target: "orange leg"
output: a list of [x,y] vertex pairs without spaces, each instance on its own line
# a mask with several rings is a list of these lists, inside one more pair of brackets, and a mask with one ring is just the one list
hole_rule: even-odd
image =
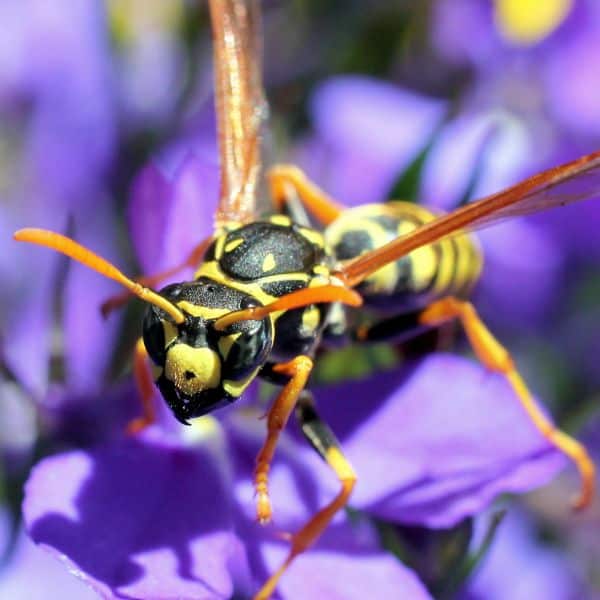
[[291,377],[290,381],[285,385],[269,410],[267,417],[267,437],[256,459],[256,464],[254,476],[254,482],[257,500],[257,519],[262,525],[271,522],[272,512],[268,489],[268,475],[275,450],[281,432],[285,426],[300,394],[304,388],[311,372],[314,363],[309,357],[301,355],[286,363],[282,363],[274,366],[272,371]]
[[306,403],[301,398],[298,408],[299,417],[304,434],[310,442],[336,474],[341,484],[341,489],[337,496],[328,504],[316,513],[291,539],[291,547],[287,557],[281,566],[267,581],[255,596],[253,600],[267,600],[273,593],[281,577],[296,557],[314,544],[327,527],[337,512],[346,506],[356,482],[356,476],[351,466],[344,456],[335,437],[327,425],[319,418],[310,402]]
[[[136,278],[136,282],[146,287],[154,288],[163,281],[167,279],[188,267],[194,267],[199,264],[212,238],[208,238],[199,243],[187,257],[183,263],[171,268],[152,275]],[[102,316],[106,318],[113,311],[121,307],[132,298],[131,292],[126,291],[112,296],[103,302],[100,308]]]
[[153,402],[154,390],[155,390],[151,372],[148,363],[149,358],[142,338],[139,338],[135,346],[133,362],[133,369],[134,377],[140,396],[143,412],[142,416],[134,419],[129,423],[126,431],[129,434],[135,434],[139,432],[155,422],[156,418],[155,408]]
[[572,503],[576,509],[584,508],[590,503],[594,493],[595,481],[595,467],[584,447],[578,442],[554,426],[540,410],[515,366],[512,358],[508,352],[496,339],[481,320],[472,304],[452,297],[448,297],[433,303],[423,311],[420,317],[421,324],[438,325],[451,319],[459,318],[477,358],[489,369],[504,375],[514,390],[521,404],[533,423],[546,439],[571,459],[578,468],[582,480],[581,493]]
[[336,219],[345,208],[336,202],[317,186],[308,179],[301,169],[295,166],[282,164],[273,166],[267,173],[267,177],[272,198],[277,210],[281,210],[286,198],[295,191],[303,204],[323,225],[327,225]]

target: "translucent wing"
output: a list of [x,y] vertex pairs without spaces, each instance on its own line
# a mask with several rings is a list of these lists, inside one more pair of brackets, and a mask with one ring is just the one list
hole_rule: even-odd
[[217,227],[227,222],[244,222],[252,219],[256,186],[260,165],[260,132],[267,110],[262,88],[261,71],[260,13],[257,2],[253,0],[209,0],[213,37],[215,80],[215,91],[221,174],[219,206],[215,217]]
[[558,206],[563,206],[580,200],[596,198],[600,200],[600,152],[596,152],[535,175],[505,190],[464,206],[449,214],[439,217],[408,234],[396,239],[381,247],[349,261],[342,266],[339,273],[351,287],[356,285],[374,271],[420,247],[437,241],[458,231],[478,229],[488,226],[508,218],[532,213]]

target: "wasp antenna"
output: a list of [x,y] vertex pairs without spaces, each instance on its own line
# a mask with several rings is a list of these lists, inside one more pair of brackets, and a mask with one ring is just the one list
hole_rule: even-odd
[[186,317],[179,309],[165,298],[152,290],[143,286],[127,277],[112,264],[69,238],[58,233],[43,229],[27,228],[16,231],[12,237],[17,241],[27,242],[47,247],[61,253],[106,277],[118,282],[139,298],[162,309],[173,318],[176,323],[183,323]]
[[363,301],[361,296],[353,290],[337,285],[325,285],[316,287],[301,289],[283,296],[265,306],[252,307],[229,313],[217,319],[214,325],[215,329],[220,331],[237,322],[245,320],[259,320],[274,312],[293,309],[313,304],[337,302],[356,307],[361,305]]

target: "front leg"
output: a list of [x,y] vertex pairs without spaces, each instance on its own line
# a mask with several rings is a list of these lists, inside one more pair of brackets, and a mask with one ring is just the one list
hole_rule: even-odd
[[262,524],[270,523],[272,516],[272,511],[268,488],[268,475],[275,450],[281,432],[286,424],[299,396],[306,384],[313,367],[313,361],[307,356],[301,355],[288,362],[273,365],[273,372],[290,378],[273,403],[267,415],[267,437],[257,456],[254,476],[254,480],[257,502],[257,519]]

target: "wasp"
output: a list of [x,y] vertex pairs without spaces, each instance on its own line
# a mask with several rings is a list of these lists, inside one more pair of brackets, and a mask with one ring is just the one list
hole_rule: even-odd
[[[581,491],[574,504],[579,509],[589,504],[594,492],[595,467],[583,446],[555,427],[538,407],[509,354],[481,320],[467,296],[481,273],[482,257],[471,231],[506,219],[593,197],[600,193],[600,151],[535,175],[509,189],[461,207],[450,214],[436,215],[414,204],[399,201],[346,209],[309,180],[299,168],[277,164],[265,173],[275,213],[267,218],[257,218],[255,211],[260,169],[261,130],[266,113],[260,70],[260,11],[255,0],[209,0],[214,49],[216,101],[221,177],[213,236],[200,242],[184,264],[197,268],[192,281],[169,285],[157,292],[151,289],[166,273],[134,281],[99,256],[59,233],[38,229],[22,229],[13,234],[16,240],[49,247],[116,281],[148,304],[140,340],[136,344],[133,366],[144,413],[129,426],[134,432],[153,422],[153,380],[176,418],[183,423],[235,402],[257,376],[282,386],[268,412],[266,439],[257,457],[254,478],[259,522],[269,523],[272,513],[269,491],[269,471],[280,434],[295,408],[305,437],[331,468],[340,482],[340,493],[292,536],[288,557],[254,597],[259,600],[269,598],[292,560],[315,542],[338,511],[346,506],[358,478],[331,430],[320,417],[306,389],[318,350],[329,340],[364,343],[396,339],[457,320],[461,324],[477,358],[489,369],[502,374],[513,388],[515,397],[544,437],[574,462],[581,476]],[[352,313],[366,308],[379,317],[355,327]]]

